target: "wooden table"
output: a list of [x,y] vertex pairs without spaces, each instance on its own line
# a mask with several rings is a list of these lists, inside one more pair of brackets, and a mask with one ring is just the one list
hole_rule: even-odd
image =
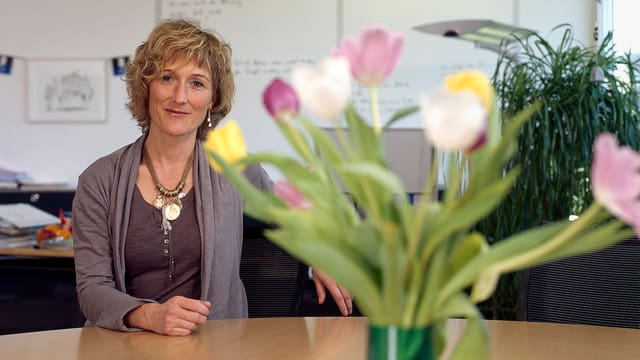
[[[146,332],[126,333],[97,328],[81,328],[0,336],[0,359],[22,360],[41,359],[167,359],[171,360],[198,359],[366,359],[368,320],[362,317],[317,317],[313,318],[271,318],[209,321],[190,337],[168,337]],[[487,321],[491,336],[491,359],[511,360],[636,359],[640,358],[640,330],[591,326],[501,321]],[[464,327],[464,320],[450,320],[448,330],[451,337],[456,337]]]

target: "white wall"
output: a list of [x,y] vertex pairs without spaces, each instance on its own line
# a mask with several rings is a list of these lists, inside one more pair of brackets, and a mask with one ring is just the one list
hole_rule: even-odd
[[[17,56],[11,75],[0,74],[0,167],[27,172],[36,181],[63,181],[74,185],[80,172],[94,160],[135,139],[140,133],[124,106],[126,99],[124,83],[119,77],[108,75],[107,121],[103,123],[65,123],[47,124],[27,122],[25,96],[25,58],[105,58],[132,54],[136,46],[143,41],[157,20],[156,0],[47,0],[20,0],[2,8],[0,15],[0,54]],[[591,44],[593,24],[593,0],[573,0],[557,1],[513,0],[513,19],[523,26],[536,30],[545,35],[557,24],[567,22],[573,24],[577,37],[587,44]],[[250,148],[261,149],[278,148],[268,136],[254,136]],[[433,7],[450,7],[449,14],[456,13],[456,1],[445,2],[429,0]],[[254,125],[245,123],[243,130],[260,131],[260,121]],[[482,51],[470,47],[468,55],[472,57]],[[495,10],[502,14],[504,8]],[[217,29],[224,35],[225,29]],[[243,0],[248,1],[270,1],[266,0]]]
[[[155,0],[111,0],[107,1],[87,0],[19,0],[0,10],[0,53],[27,58],[103,58],[107,60],[114,56],[131,54],[135,48],[146,36],[155,23]],[[135,139],[140,133],[124,106],[126,95],[123,80],[107,72],[107,121],[103,123],[58,123],[54,124],[30,123],[26,121],[25,82],[25,61],[16,58],[11,75],[0,74],[0,166],[15,170],[25,171],[37,181],[61,181],[75,184],[78,174],[94,160]]]

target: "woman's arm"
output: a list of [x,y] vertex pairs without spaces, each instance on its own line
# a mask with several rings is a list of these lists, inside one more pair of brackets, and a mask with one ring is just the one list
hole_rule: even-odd
[[77,190],[74,198],[72,212],[73,216],[74,256],[76,272],[76,283],[79,301],[81,309],[90,324],[116,330],[134,330],[124,324],[124,316],[133,309],[152,301],[132,297],[122,292],[116,288],[111,229],[109,222],[117,219],[111,219],[109,209],[110,204],[108,182],[101,179],[109,179],[110,174],[106,174],[95,164],[79,178]]
[[140,306],[129,312],[125,317],[125,324],[131,327],[145,329],[164,335],[181,336],[189,335],[201,324],[206,323],[211,303],[208,301],[195,300],[180,296],[174,296],[162,304],[148,303]]
[[263,190],[270,191],[273,185],[273,181],[272,181],[267,173],[261,165],[257,164],[248,165],[244,171],[245,177],[255,186],[259,189]]

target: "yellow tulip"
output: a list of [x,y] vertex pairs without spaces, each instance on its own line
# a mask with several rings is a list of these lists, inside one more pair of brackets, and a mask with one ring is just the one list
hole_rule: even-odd
[[[227,162],[231,164],[247,156],[247,147],[241,130],[237,123],[231,119],[228,123],[208,133],[204,146],[205,151],[215,153],[217,154]],[[209,163],[215,171],[222,173],[223,170],[213,157],[208,156]],[[242,171],[245,166],[241,166],[238,170]]]
[[493,99],[493,88],[488,77],[484,73],[477,71],[462,71],[445,78],[445,87],[448,91],[457,92],[465,90],[470,91],[480,98],[481,101],[486,108],[487,112],[491,111]]

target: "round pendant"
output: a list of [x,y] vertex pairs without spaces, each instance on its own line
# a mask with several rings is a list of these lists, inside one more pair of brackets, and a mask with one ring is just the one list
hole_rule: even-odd
[[157,208],[157,209],[161,209],[163,207],[165,203],[163,197],[159,196],[155,198],[153,202],[153,206]]
[[163,211],[166,218],[168,220],[172,221],[178,218],[180,214],[181,208],[176,204],[174,202],[163,207]]

